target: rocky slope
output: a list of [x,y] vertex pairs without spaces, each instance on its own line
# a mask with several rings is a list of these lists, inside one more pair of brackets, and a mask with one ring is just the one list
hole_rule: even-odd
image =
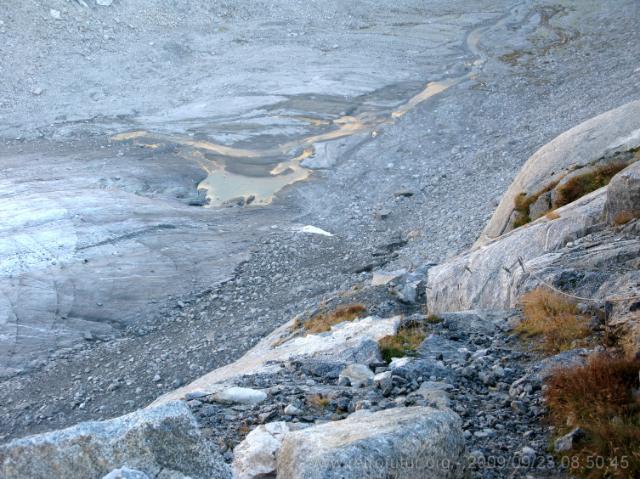
[[[330,322],[318,331],[308,328],[323,312],[304,312],[271,333],[239,360],[214,370],[186,386],[162,396],[147,408],[111,421],[81,424],[72,428],[15,441],[0,447],[4,478],[47,477],[56,473],[71,477],[233,477],[245,479],[263,477],[293,478],[426,477],[560,477],[564,466],[546,450],[551,437],[543,418],[546,408],[541,394],[542,382],[555,367],[581,363],[589,350],[577,349],[546,359],[527,349],[511,332],[522,316],[517,303],[523,293],[541,285],[579,297],[607,310],[608,327],[614,327],[631,355],[637,352],[640,238],[640,162],[632,163],[613,176],[611,182],[546,216],[438,265],[426,265],[411,272],[374,271],[370,282],[335,298],[321,310],[329,311],[344,303],[361,302],[379,314]],[[415,348],[389,362],[382,340],[419,330],[422,335]],[[524,169],[546,179],[557,172],[561,165],[542,163],[535,154]],[[628,117],[611,113],[603,126],[589,129],[595,142],[618,120],[628,125]],[[573,147],[570,141],[554,152],[564,159]],[[634,151],[635,145],[624,145],[623,151]]]

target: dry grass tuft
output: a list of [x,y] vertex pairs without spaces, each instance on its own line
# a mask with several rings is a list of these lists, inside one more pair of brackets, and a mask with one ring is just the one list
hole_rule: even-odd
[[564,296],[544,288],[537,288],[522,296],[521,301],[525,318],[515,329],[516,333],[526,337],[541,337],[541,349],[547,353],[557,353],[571,348],[580,340],[587,338],[591,332],[589,325],[589,317],[578,313],[576,304]]
[[628,163],[612,163],[603,165],[582,175],[576,176],[570,179],[565,183],[559,186],[555,191],[554,208],[558,208],[568,204],[602,187],[606,186],[615,175],[626,167]]
[[555,371],[547,381],[545,395],[548,405],[550,419],[562,435],[575,427],[580,427],[585,433],[585,438],[577,444],[576,449],[565,453],[571,460],[565,462],[571,466],[572,472],[582,477],[591,479],[608,477],[621,478],[631,478],[640,477],[640,403],[638,396],[640,361],[602,354],[591,356],[584,366],[576,368],[566,368]]
[[382,357],[387,362],[391,361],[394,357],[401,357],[414,355],[417,349],[424,340],[426,336],[425,328],[418,326],[411,326],[409,327],[401,327],[395,335],[386,336],[380,339],[378,343]]
[[306,401],[308,405],[314,408],[319,410],[323,410],[330,404],[331,400],[326,396],[322,394],[318,393],[319,394],[314,394],[307,396]]
[[545,217],[550,220],[560,219],[558,218],[562,217],[554,210],[552,210],[545,214]]
[[624,225],[637,218],[639,216],[630,211],[621,211],[616,214],[613,219],[613,223],[618,226],[620,226]]
[[303,324],[304,329],[310,333],[319,333],[329,331],[333,325],[347,321],[352,321],[366,316],[367,311],[365,306],[361,304],[350,304],[337,307],[333,312],[322,312],[315,315]]

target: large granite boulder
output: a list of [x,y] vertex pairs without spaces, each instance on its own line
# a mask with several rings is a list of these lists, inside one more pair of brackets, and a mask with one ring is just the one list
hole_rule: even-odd
[[608,187],[607,200],[605,206],[605,218],[609,224],[619,225],[640,217],[640,162],[636,162],[628,167],[613,178]]
[[210,372],[184,387],[171,392],[157,399],[154,404],[158,404],[171,400],[216,394],[229,387],[229,384],[244,376],[258,373],[267,374],[279,371],[283,363],[291,361],[319,361],[340,364],[361,363],[367,365],[382,361],[377,342],[382,337],[395,334],[400,322],[400,316],[384,319],[376,317],[370,317],[334,325],[329,332],[314,334],[306,334],[303,330],[297,329],[295,320],[290,321],[274,331],[243,356],[235,362]]
[[426,407],[411,407],[390,409],[374,413],[364,410],[356,412],[345,420],[327,423],[287,434],[278,455],[278,479],[385,479],[391,477],[398,479],[427,478],[431,479],[463,477],[464,441],[460,418],[450,410],[439,410]]
[[100,479],[113,471],[123,467],[143,473],[150,477],[176,477],[187,476],[193,479],[231,479],[231,473],[221,456],[208,447],[199,433],[196,421],[186,404],[179,402],[170,402],[159,407],[140,410],[128,415],[102,422],[86,422],[70,428],[16,440],[0,447],[0,467],[3,479],[42,479],[65,478]]
[[[476,244],[480,246],[512,229],[516,197],[522,193],[529,195],[543,191],[552,184],[561,180],[581,168],[608,161],[618,161],[616,157],[618,152],[626,152],[640,147],[640,101],[634,101],[590,119],[562,134],[541,148],[529,158],[510,186]],[[535,205],[533,219],[539,216],[540,205]],[[550,201],[545,196],[542,201]]]

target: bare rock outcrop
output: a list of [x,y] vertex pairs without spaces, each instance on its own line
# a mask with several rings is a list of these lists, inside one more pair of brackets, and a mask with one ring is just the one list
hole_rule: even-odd
[[[565,132],[541,148],[529,158],[510,186],[477,242],[476,246],[482,245],[512,229],[516,197],[523,193],[529,195],[540,192],[579,169],[603,162],[618,161],[615,157],[617,152],[625,152],[636,149],[640,146],[640,101],[634,101],[595,117]],[[541,195],[543,202],[551,199]]]
[[200,434],[196,420],[187,406],[181,402],[170,402],[159,407],[144,409],[112,420],[99,422],[85,422],[70,428],[16,440],[0,447],[0,467],[3,479],[39,479],[68,478],[99,479],[116,470],[125,467],[151,477],[178,477],[187,476],[193,479],[231,478],[231,472],[220,455],[209,448]]
[[434,314],[450,311],[460,311],[476,309],[509,309],[516,304],[521,293],[523,266],[527,269],[527,263],[544,255],[557,252],[568,244],[600,228],[602,212],[606,198],[606,189],[601,189],[571,204],[557,210],[558,218],[551,219],[543,217],[526,226],[517,229],[488,244],[472,250],[430,270],[427,283],[427,303],[429,311]]

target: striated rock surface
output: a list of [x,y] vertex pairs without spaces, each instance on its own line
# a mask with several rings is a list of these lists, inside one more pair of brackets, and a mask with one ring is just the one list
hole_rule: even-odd
[[434,314],[450,311],[459,311],[477,309],[509,309],[515,305],[520,295],[520,275],[522,271],[522,265],[543,255],[556,252],[569,243],[599,228],[603,209],[606,198],[606,189],[603,188],[584,197],[577,201],[557,210],[559,218],[555,219],[542,218],[526,226],[519,228],[488,244],[472,250],[430,270],[427,283],[427,304],[430,312]]
[[[140,410],[128,415],[104,422],[86,422],[70,428],[16,440],[0,447],[0,467],[3,479],[101,478],[124,466],[151,477],[175,477],[188,476],[193,479],[230,478],[231,473],[220,455],[209,449],[200,434],[196,420],[183,402],[170,402],[159,407]],[[112,477],[132,477],[133,472],[124,472],[120,469],[120,474]]]
[[412,479],[423,477],[433,479],[463,477],[462,460],[465,446],[459,417],[450,410],[441,411],[426,407],[411,407],[386,410],[375,413],[360,411],[341,421],[329,423],[290,433],[285,436],[278,458],[278,479],[339,479],[382,478]]

